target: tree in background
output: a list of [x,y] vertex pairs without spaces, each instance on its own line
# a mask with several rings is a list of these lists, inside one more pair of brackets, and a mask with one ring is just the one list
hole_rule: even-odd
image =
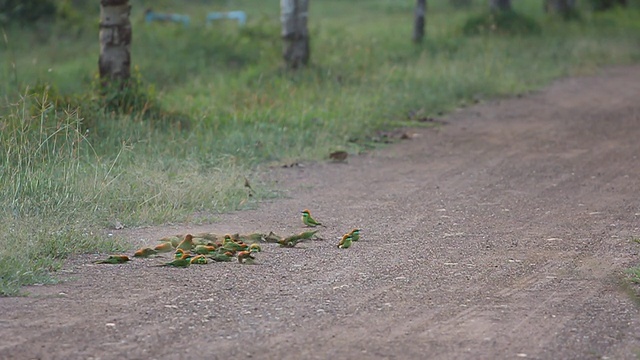
[[625,7],[627,6],[627,0],[590,0],[593,9],[597,11],[602,11],[610,9],[618,5]]
[[490,6],[490,10],[493,12],[500,11],[504,12],[513,10],[512,9],[511,2],[511,0],[489,0]]
[[31,23],[47,17],[53,18],[56,13],[56,4],[54,0],[0,0],[0,24],[12,22]]
[[423,40],[425,32],[425,22],[426,4],[426,0],[416,0],[415,14],[414,23],[413,40],[415,43],[419,43]]
[[471,0],[450,0],[452,6],[458,8],[465,8],[471,6],[472,2]]
[[284,43],[283,52],[283,56],[286,66],[291,69],[295,69],[308,64],[310,56],[310,49],[309,34],[307,25],[309,0],[280,0],[281,10],[282,36]]
[[556,13],[566,19],[569,19],[577,17],[576,0],[544,0],[544,11],[548,13],[549,12]]
[[128,0],[100,0],[100,27],[99,36],[100,42],[99,73],[102,86],[115,85],[122,89],[126,84],[131,75],[130,68],[131,61],[130,52],[130,47],[132,36],[132,27],[129,19],[131,7]]

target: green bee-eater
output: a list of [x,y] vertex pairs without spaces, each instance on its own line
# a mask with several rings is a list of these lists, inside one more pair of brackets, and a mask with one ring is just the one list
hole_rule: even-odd
[[298,243],[303,242],[308,239],[301,238],[299,233],[298,235],[293,235],[280,240],[278,243],[281,247],[285,247],[290,248],[295,247]]
[[311,231],[301,232],[301,233],[297,235],[300,239],[310,239],[320,230],[313,230],[315,231]]
[[352,239],[352,241],[358,241],[360,238],[360,229],[356,229],[358,228],[351,230],[352,231],[348,233],[351,235]]
[[278,241],[282,240],[282,237],[279,236],[272,232],[271,232],[264,238],[265,242],[270,243],[278,243]]
[[213,233],[209,233],[203,232],[204,233],[199,233],[194,235],[195,238],[203,238],[209,241],[215,242],[216,241],[220,240],[222,237],[219,235]]
[[208,262],[207,258],[203,255],[198,255],[190,259],[190,263],[193,264],[207,264]]
[[255,258],[250,251],[242,251],[237,254],[238,261],[239,263],[244,264],[251,265],[255,263]]
[[185,255],[189,258],[193,257],[192,256],[190,253],[190,252],[182,250],[183,249],[177,249],[174,254],[174,259],[178,259],[183,258],[181,257]]
[[181,257],[170,262],[163,264],[157,266],[186,267],[187,267],[191,264],[190,262],[190,258],[188,254],[183,254]]
[[250,245],[248,251],[252,253],[257,252],[261,252],[262,250],[260,245],[255,243]]
[[251,234],[241,235],[239,237],[240,240],[246,243],[252,243],[265,242],[266,235],[261,233],[249,233]]
[[169,242],[172,244],[173,248],[177,247],[179,243],[183,240],[184,237],[182,236],[168,236],[170,237],[165,237],[158,240],[158,241],[163,243],[168,242]]
[[139,249],[134,253],[134,257],[141,257],[145,258],[158,253],[159,252],[155,250],[152,248],[148,247],[144,247]]
[[210,254],[208,257],[212,260],[216,261],[217,262],[227,262],[231,261],[234,257],[233,253],[229,251],[227,251],[223,253],[218,253]]
[[191,251],[191,250],[193,246],[193,236],[190,234],[186,234],[184,238],[176,248],[177,249],[181,249],[185,251]]
[[352,244],[352,236],[349,234],[344,234],[337,247],[343,249],[345,249],[349,248]]
[[106,259],[97,261],[94,263],[101,264],[121,264],[130,261],[129,257],[125,255],[111,255],[106,258]]
[[195,248],[194,252],[197,254],[208,255],[206,254],[212,253],[216,251],[216,247],[215,246],[207,245],[197,245]]
[[248,245],[245,244],[241,242],[236,242],[232,240],[231,235],[226,234],[224,239],[222,249],[227,250],[234,251],[243,251],[248,249]]
[[317,226],[322,225],[322,224],[316,221],[311,215],[310,210],[306,209],[301,212],[302,214],[302,221],[306,226],[313,227]]
[[174,251],[174,247],[171,242],[166,242],[161,244],[160,244],[155,247],[154,250],[160,253],[165,253]]

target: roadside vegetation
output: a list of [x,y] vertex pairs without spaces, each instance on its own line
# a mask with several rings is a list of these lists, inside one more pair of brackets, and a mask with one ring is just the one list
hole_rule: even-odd
[[[637,63],[640,59],[640,4],[630,0],[628,8],[595,13],[585,7],[577,20],[567,21],[543,13],[540,1],[514,1],[514,10],[528,20],[526,30],[472,31],[473,23],[488,24],[477,16],[486,10],[485,0],[464,8],[452,7],[448,1],[429,1],[425,40],[418,46],[411,42],[413,2],[382,0],[360,1],[326,0],[310,4],[311,66],[293,73],[283,69],[280,53],[278,2],[239,0],[206,2],[131,1],[133,30],[132,59],[135,85],[124,99],[100,95],[96,84],[98,52],[97,6],[67,1],[55,21],[41,21],[32,25],[9,23],[3,25],[0,43],[0,290],[0,295],[15,295],[22,285],[55,281],[51,275],[69,255],[91,252],[112,252],[126,249],[126,242],[107,235],[106,229],[121,224],[133,226],[180,222],[213,222],[217,213],[253,207],[261,200],[279,195],[273,184],[260,182],[265,167],[326,159],[331,151],[342,150],[354,154],[378,145],[381,131],[407,126],[423,126],[423,120],[481,100],[524,93],[538,88],[559,77],[592,73],[603,65]],[[156,11],[182,13],[191,16],[191,24],[144,23],[144,9],[151,4]],[[232,22],[218,22],[206,27],[203,14],[215,11],[246,10],[249,21],[243,28]],[[251,182],[253,192],[244,187],[245,178]]]

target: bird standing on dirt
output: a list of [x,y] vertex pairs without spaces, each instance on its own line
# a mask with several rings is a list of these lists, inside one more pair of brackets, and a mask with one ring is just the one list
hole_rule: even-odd
[[233,252],[227,251],[223,253],[217,253],[211,254],[207,257],[210,259],[217,262],[227,262],[231,261],[234,257],[234,256]]
[[155,250],[152,248],[148,247],[144,247],[139,249],[134,253],[134,257],[140,257],[145,258],[158,253],[159,252]]
[[302,221],[306,226],[311,227],[322,225],[322,224],[316,221],[311,215],[310,210],[306,209],[301,212],[302,214],[302,218],[301,216]]
[[201,264],[199,265],[207,264],[208,262],[207,258],[203,255],[198,255],[190,259],[190,264]]
[[164,264],[158,265],[156,266],[165,267],[163,266],[178,267],[187,267],[191,264],[189,255],[185,253],[183,253],[181,257],[170,262]]
[[193,236],[190,234],[186,234],[184,238],[178,245],[175,249],[181,249],[185,251],[190,251],[193,247]]
[[239,252],[237,257],[239,263],[244,264],[251,265],[255,264],[255,258],[250,251],[242,251],[240,252]]
[[121,264],[130,261],[129,257],[125,255],[111,255],[106,258],[106,259],[97,261],[94,263],[101,264]]
[[360,229],[356,229],[358,228],[352,230],[348,233],[351,235],[352,239],[352,241],[358,241],[360,238]]
[[345,234],[341,239],[337,247],[342,249],[346,249],[350,247],[352,244],[352,236],[349,234]]
[[320,230],[313,230],[315,231],[310,231],[302,232],[296,235],[298,237],[301,239],[310,239],[315,236],[315,234]]
[[298,243],[303,242],[308,239],[301,238],[299,235],[293,235],[282,239],[278,241],[278,244],[282,247],[291,248],[295,247]]
[[178,259],[182,258],[183,255],[185,255],[188,257],[186,258],[191,258],[193,256],[187,251],[185,251],[181,249],[177,249],[174,254],[174,259]]
[[211,245],[197,245],[194,250],[194,251],[196,254],[205,255],[212,253],[216,251],[216,247]]
[[263,242],[267,241],[265,239],[267,235],[260,233],[249,233],[251,234],[247,234],[239,235],[239,239],[247,243],[254,243]]
[[251,253],[257,252],[261,252],[262,250],[261,246],[258,244],[254,244],[256,243],[249,245],[248,251]]
[[176,235],[177,236],[174,236],[164,237],[158,240],[159,242],[163,243],[170,242],[173,247],[173,248],[177,247],[179,243],[183,240],[183,238],[185,237]]
[[236,242],[232,240],[231,235],[228,234],[224,237],[222,249],[227,250],[234,251],[232,252],[248,250],[249,246],[240,241],[241,242]]
[[160,253],[164,253],[171,252],[174,250],[174,247],[171,242],[165,242],[163,243],[158,245],[153,249],[156,251]]

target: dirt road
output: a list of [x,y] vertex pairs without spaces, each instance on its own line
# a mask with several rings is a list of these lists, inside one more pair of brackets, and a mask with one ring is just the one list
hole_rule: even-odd
[[[62,276],[71,280],[58,285],[27,288],[32,296],[0,299],[0,359],[226,359],[230,358],[291,359],[635,359],[640,353],[640,313],[632,298],[619,285],[625,269],[640,263],[640,245],[631,241],[640,231],[640,67],[609,69],[596,76],[562,80],[544,90],[524,97],[475,105],[444,118],[448,124],[436,129],[415,130],[412,139],[363,156],[350,158],[347,164],[315,164],[301,168],[277,169],[273,174],[289,197],[262,204],[258,210],[224,215],[218,224],[125,230],[133,242],[151,243],[160,236],[187,231],[237,232],[258,230],[291,233],[300,231],[299,210],[307,208],[328,227],[320,229],[325,241],[314,241],[290,250],[266,244],[256,266],[223,263],[179,269],[150,267],[158,260],[137,260],[123,266],[94,265],[95,255],[72,260]],[[362,227],[363,238],[347,251],[335,248],[337,238],[352,227]]]

